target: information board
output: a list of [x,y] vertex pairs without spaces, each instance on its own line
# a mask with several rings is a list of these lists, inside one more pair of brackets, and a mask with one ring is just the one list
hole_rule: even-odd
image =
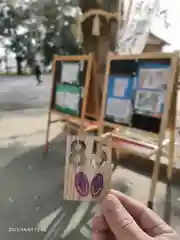
[[[96,130],[98,125],[95,120],[88,119],[88,115],[90,117],[87,106],[91,106],[91,114],[96,115],[93,119],[97,119],[97,107],[98,109],[97,99],[96,88],[92,91],[95,86],[93,70],[95,67],[95,63],[93,59],[93,54],[89,53],[91,54],[85,55],[61,56],[54,56],[53,63],[53,67],[52,76],[53,74],[50,102],[49,108],[47,125],[45,143],[45,148],[44,152],[48,153],[50,127],[52,123],[56,123],[62,121],[64,121],[68,130],[79,133],[85,131],[85,132],[94,131]],[[55,117],[56,115],[56,119],[52,119]]]
[[[109,73],[106,80],[107,88],[107,92],[105,102],[105,112],[104,121],[108,124],[121,124],[129,126],[133,128],[144,130],[150,132],[159,133],[160,129],[161,121],[164,110],[165,101],[168,90],[168,82],[170,78],[171,70],[171,58],[162,57],[153,59],[152,57],[148,58],[147,57],[138,59],[126,55],[121,57],[119,60],[117,55],[109,61]],[[136,55],[140,57],[144,55]]]
[[[52,94],[51,109],[54,109],[62,115],[66,115],[70,117],[78,118],[79,119],[83,117],[85,113],[85,109],[88,93],[88,89],[90,76],[91,72],[92,56],[90,55],[83,55],[81,56],[55,56],[53,64],[53,83]],[[82,112],[84,109],[84,113]]]

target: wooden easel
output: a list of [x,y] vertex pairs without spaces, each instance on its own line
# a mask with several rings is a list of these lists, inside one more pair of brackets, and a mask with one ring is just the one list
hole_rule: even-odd
[[[150,148],[149,154],[145,157],[151,157],[154,153],[156,156],[152,177],[150,192],[148,200],[148,207],[153,209],[157,183],[159,175],[159,171],[162,152],[164,145],[169,142],[169,149],[168,151],[169,161],[167,173],[167,191],[169,196],[172,174],[173,165],[174,157],[175,125],[176,111],[177,89],[177,73],[178,57],[178,53],[169,54],[163,53],[147,53],[139,55],[128,55],[122,56],[111,54],[108,55],[105,82],[104,80],[104,85],[102,101],[101,110],[101,115],[99,124],[101,124],[103,129],[106,125],[112,129],[103,135],[109,135],[112,140],[112,146],[117,149],[122,149],[121,146],[125,143],[132,144],[137,146],[141,145],[145,148]],[[125,127],[119,124],[110,123],[104,120],[105,114],[106,103],[108,88],[108,83],[110,71],[110,65],[111,61],[116,60],[134,60],[138,61],[139,59],[143,60],[144,59],[171,59],[171,71],[167,87],[164,106],[164,111],[161,119],[160,130],[159,134],[149,133],[148,134],[144,131],[140,130],[141,138],[137,139],[134,139],[134,136],[128,135],[125,134],[128,127]],[[168,197],[166,206],[165,213],[164,219],[168,222],[170,222],[170,200]],[[134,129],[134,133],[138,138],[138,134],[139,130]],[[168,140],[167,142],[166,135],[168,129]],[[144,134],[146,134],[142,142],[141,139]],[[150,140],[147,141],[148,137]]]
[[[174,159],[174,151],[175,137],[175,133],[176,121],[175,123],[176,115],[177,91],[177,86],[178,78],[177,80],[178,60],[178,53],[175,53],[172,55],[168,57],[171,57],[171,75],[170,80],[167,87],[167,92],[165,102],[165,106],[163,117],[162,115],[161,128],[159,138],[158,148],[156,154],[156,160],[154,166],[150,191],[148,205],[152,210],[154,207],[154,200],[156,192],[156,187],[159,175],[160,164],[162,152],[162,139],[164,138],[165,132],[168,127],[169,133],[169,141],[168,158],[167,179],[167,189],[169,192],[172,175],[172,174]],[[170,211],[165,209],[164,214],[165,212],[165,219],[168,223],[170,219]],[[169,199],[168,201],[168,205],[166,206],[170,206],[169,203]]]
[[[93,57],[92,54],[88,54],[90,55],[74,56],[55,56],[53,62],[53,77],[51,93],[49,109],[48,114],[48,119],[46,133],[45,146],[44,150],[46,154],[48,151],[48,147],[49,143],[48,142],[50,129],[50,125],[57,122],[61,121],[65,122],[68,130],[69,131],[73,130],[77,132],[80,128],[87,132],[97,129],[97,125],[95,121],[91,121],[86,119],[87,111],[87,102],[89,102],[88,98],[92,98],[95,96],[89,94],[89,89],[91,84],[94,84],[91,82],[92,76]],[[87,69],[85,74],[84,93],[82,104],[81,112],[81,116],[79,117],[75,117],[61,112],[55,108],[55,92],[56,82],[57,80],[55,76],[56,70],[56,62],[58,61],[72,62],[83,61],[87,61]],[[55,120],[52,120],[52,113],[54,113],[59,117]],[[95,116],[97,119],[97,111],[98,105],[95,104]],[[61,77],[60,75],[59,78]],[[95,98],[96,100],[96,95]]]

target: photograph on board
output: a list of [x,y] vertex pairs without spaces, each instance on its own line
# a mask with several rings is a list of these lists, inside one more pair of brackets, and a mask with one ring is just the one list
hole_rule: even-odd
[[135,103],[135,110],[138,111],[139,111],[145,114],[145,113],[149,113],[150,115],[157,114],[161,114],[163,110],[164,100],[164,92],[160,91],[141,90],[140,90],[138,90],[136,94]]
[[124,123],[128,123],[130,120],[132,112],[132,108],[131,101],[129,100],[118,99],[110,98],[107,102],[107,109],[106,113],[107,117],[112,118],[114,122],[120,123],[120,122]]
[[139,75],[139,86],[140,88],[151,89],[162,90],[166,90],[169,77],[169,68],[140,68]]

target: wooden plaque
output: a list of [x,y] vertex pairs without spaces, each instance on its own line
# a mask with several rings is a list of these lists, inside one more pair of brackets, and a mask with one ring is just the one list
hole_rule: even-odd
[[97,201],[101,199],[106,195],[109,190],[111,181],[111,145],[109,141],[104,139],[103,141],[98,137],[90,135],[87,135],[81,139],[77,136],[69,135],[67,138],[66,161],[65,168],[64,193],[64,199],[69,200],[93,201]]

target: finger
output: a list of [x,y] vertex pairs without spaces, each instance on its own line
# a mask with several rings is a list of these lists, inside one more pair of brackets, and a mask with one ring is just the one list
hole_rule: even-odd
[[117,191],[113,190],[109,191],[120,200],[122,204],[125,208],[137,222],[140,227],[149,235],[153,237],[156,236],[163,234],[168,234],[174,232],[172,228],[168,225],[154,212],[143,204]]
[[109,228],[104,216],[102,215],[100,216],[94,216],[93,219],[92,224],[92,228],[93,232],[98,232],[96,231],[100,232],[104,232],[108,230]]
[[114,195],[110,194],[108,194],[106,198],[103,200],[103,204],[102,209],[106,220],[109,226],[109,227],[115,236],[117,240],[123,240],[121,239],[132,240],[141,240],[148,239],[148,237],[140,228],[136,223],[133,218],[126,210],[120,202]]
[[102,207],[101,205],[97,205],[97,206],[94,217],[93,216],[92,223],[92,229],[95,233],[96,231],[100,232],[103,232],[108,230],[109,228],[106,221],[104,216],[102,212]]
[[120,200],[122,204],[126,209],[134,218],[138,218],[140,214],[141,214],[144,209],[145,205],[144,205],[141,203],[132,198],[129,197],[120,192],[115,190],[111,190],[110,193],[114,195]]
[[105,219],[104,214],[103,216],[102,212],[100,208],[99,211],[98,210],[93,218],[92,225],[92,239],[95,240],[107,240],[105,239],[109,240],[108,235],[109,237],[108,232],[109,228]]
[[92,240],[105,240],[106,238],[106,233],[104,232],[105,233],[99,232],[92,232]]
[[110,233],[111,232],[93,232],[92,237],[93,240],[108,240],[113,239]]

